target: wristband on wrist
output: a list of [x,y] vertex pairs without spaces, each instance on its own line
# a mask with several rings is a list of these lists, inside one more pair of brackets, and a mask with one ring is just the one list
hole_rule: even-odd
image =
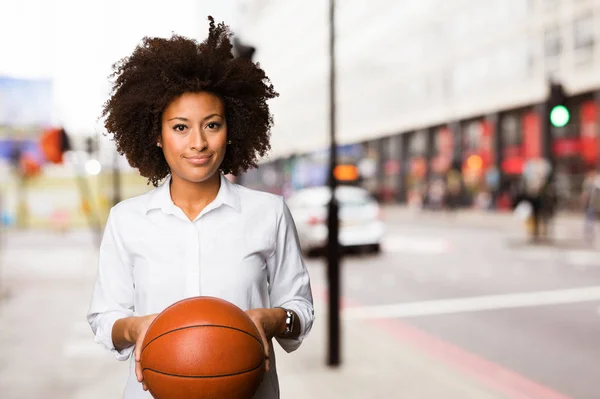
[[295,317],[294,312],[288,309],[281,307],[277,307],[283,309],[286,313],[286,319],[285,324],[286,326],[285,330],[282,335],[284,337],[291,335],[293,333],[293,329],[295,320]]

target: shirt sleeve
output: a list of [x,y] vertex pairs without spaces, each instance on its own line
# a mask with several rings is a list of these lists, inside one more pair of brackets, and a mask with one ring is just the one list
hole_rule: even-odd
[[292,352],[298,348],[311,329],[314,319],[313,301],[309,275],[302,257],[296,228],[291,214],[282,197],[277,225],[277,233],[274,253],[269,258],[267,264],[269,271],[269,292],[272,307],[283,307],[293,310],[298,316],[300,323],[300,335],[293,339],[277,337],[277,341],[286,352]]
[[133,351],[133,345],[120,351],[116,351],[112,338],[112,331],[114,323],[119,319],[133,316],[134,302],[134,287],[132,266],[115,224],[114,207],[109,215],[99,251],[98,271],[87,319],[95,335],[95,341],[103,346],[114,354],[117,360],[127,360]]

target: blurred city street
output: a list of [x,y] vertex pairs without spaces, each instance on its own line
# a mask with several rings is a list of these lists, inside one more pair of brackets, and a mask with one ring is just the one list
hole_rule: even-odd
[[[136,272],[106,278],[107,303],[92,311],[94,329],[107,334],[116,313],[133,307],[139,316],[159,312],[181,297],[210,291],[223,299],[239,295],[252,309],[279,302],[297,313],[255,310],[270,336],[278,327],[293,339],[311,319],[307,280],[289,238],[290,214],[310,273],[316,320],[312,332],[297,352],[288,354],[276,344],[277,370],[283,399],[600,399],[600,0],[376,0],[370,1],[170,0],[119,1],[23,0],[0,5],[0,399],[102,399],[122,397],[130,362],[118,362],[97,343],[86,319],[97,271],[101,233],[114,224],[114,244],[102,249]],[[127,346],[141,335],[148,319],[133,317],[111,331],[116,345]],[[164,195],[110,220],[114,208],[166,181]],[[330,367],[329,340],[339,342],[336,328],[329,328],[329,306],[338,308],[341,331],[341,366]],[[222,205],[249,212],[232,220],[250,226],[231,228],[219,214],[206,222],[206,213]],[[198,227],[198,241],[172,238],[183,231],[157,211],[178,216]],[[211,250],[219,267],[213,279],[197,279]],[[268,206],[267,197],[245,189],[282,196],[288,208]],[[210,234],[224,241],[209,246],[203,231],[210,225],[230,230]],[[222,182],[235,183],[249,196],[228,196]],[[162,256],[185,255],[185,261],[161,260]],[[199,371],[172,375],[176,377],[200,377]],[[339,259],[333,250],[339,244],[347,252]],[[266,225],[262,234],[254,222]]]
[[[283,399],[315,398],[479,398],[596,399],[600,364],[600,348],[596,342],[600,331],[600,261],[594,249],[578,244],[582,221],[568,216],[558,218],[555,228],[557,244],[528,245],[520,223],[510,215],[461,212],[455,215],[414,213],[405,207],[384,207],[387,232],[381,255],[350,254],[343,259],[343,337],[342,366],[332,370],[325,365],[327,349],[326,275],[322,259],[308,259],[315,296],[316,318],[314,330],[301,348],[290,356],[278,350],[278,368]],[[97,252],[93,236],[83,229],[60,234],[34,230],[25,231],[9,230],[2,236],[0,282],[0,390],[2,399],[83,399],[120,397],[127,372],[127,363],[118,363],[95,343],[85,317],[95,274]]]

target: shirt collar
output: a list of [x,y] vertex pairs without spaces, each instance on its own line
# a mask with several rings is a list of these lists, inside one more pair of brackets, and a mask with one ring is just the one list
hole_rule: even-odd
[[[160,209],[166,213],[174,213],[176,206],[173,202],[170,193],[171,176],[169,175],[167,179],[151,193],[146,209],[146,213],[151,210],[156,209]],[[223,204],[229,206],[239,212],[240,210],[240,204],[239,195],[234,184],[229,181],[222,173],[219,173],[220,177],[220,187],[217,195],[214,201],[208,206],[211,210]]]
[[227,205],[239,212],[241,209],[240,205],[239,194],[234,184],[229,181],[221,172],[220,174],[220,180],[221,182],[219,191],[216,198],[214,202],[217,206],[221,204]]

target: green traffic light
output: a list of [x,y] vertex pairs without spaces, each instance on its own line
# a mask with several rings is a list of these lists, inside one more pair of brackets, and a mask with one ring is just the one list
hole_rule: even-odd
[[570,119],[570,114],[568,110],[565,106],[559,105],[554,107],[553,107],[550,113],[550,121],[554,127],[563,127],[567,125]]

